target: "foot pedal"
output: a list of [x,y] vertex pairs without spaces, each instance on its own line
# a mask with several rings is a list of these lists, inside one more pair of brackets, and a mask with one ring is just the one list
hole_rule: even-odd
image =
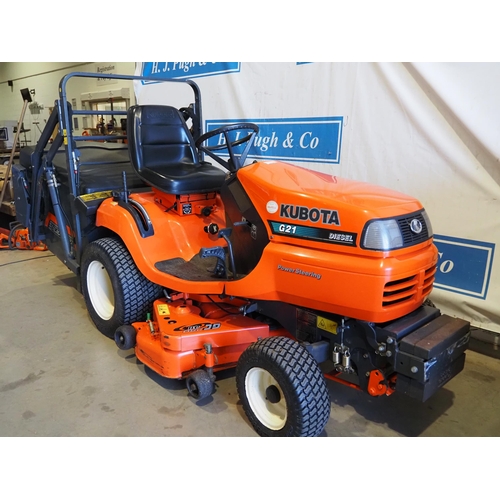
[[213,271],[214,276],[227,278],[227,270],[225,261],[226,257],[225,251],[223,247],[211,247],[209,248],[202,248],[199,253],[200,258],[216,257],[217,261],[216,265]]

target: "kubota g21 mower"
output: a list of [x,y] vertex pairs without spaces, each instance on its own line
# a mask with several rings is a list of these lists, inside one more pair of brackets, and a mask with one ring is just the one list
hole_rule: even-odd
[[[74,135],[73,117],[93,114],[88,110],[72,109],[66,95],[66,85],[71,78],[99,78],[99,74],[71,73],[62,79],[57,103],[36,148],[22,148],[20,164],[13,166],[16,207],[19,222],[28,229],[31,241],[43,241],[78,277],[89,313],[97,328],[123,349],[134,349],[138,360],[166,378],[185,379],[190,396],[201,399],[212,395],[217,371],[236,366],[236,386],[246,415],[258,434],[265,436],[313,436],[321,433],[330,415],[330,401],[325,378],[355,387],[375,397],[398,391],[423,401],[463,369],[469,336],[469,323],[446,315],[424,303],[432,289],[437,260],[430,221],[419,201],[394,191],[317,172],[279,161],[257,161],[245,164],[259,127],[243,122],[202,134],[201,96],[195,82],[174,80],[169,84],[189,86],[195,96],[190,106],[134,105],[126,112],[111,111],[98,114],[127,114],[127,136],[96,136]],[[140,77],[107,74],[112,79],[132,80]],[[49,140],[58,125],[59,131],[52,144]]]

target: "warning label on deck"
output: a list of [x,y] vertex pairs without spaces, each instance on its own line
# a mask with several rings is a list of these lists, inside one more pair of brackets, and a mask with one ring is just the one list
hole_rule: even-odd
[[158,314],[161,316],[168,316],[170,315],[170,311],[168,305],[166,304],[162,304],[157,306]]

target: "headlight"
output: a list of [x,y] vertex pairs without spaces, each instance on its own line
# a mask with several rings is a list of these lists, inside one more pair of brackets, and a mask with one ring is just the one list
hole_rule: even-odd
[[424,209],[422,212],[422,213],[425,223],[427,227],[427,231],[429,239],[432,235],[433,237],[433,231],[431,223],[429,218]]
[[363,248],[377,250],[381,250],[385,251],[403,247],[403,238],[400,230],[397,221],[393,219],[388,220],[376,220],[369,223],[367,225],[364,232],[364,236],[362,244]]

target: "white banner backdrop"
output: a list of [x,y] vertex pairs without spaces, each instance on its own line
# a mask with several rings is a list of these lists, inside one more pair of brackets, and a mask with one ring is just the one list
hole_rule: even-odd
[[[137,64],[137,74],[195,80],[201,89],[205,130],[211,130],[226,122],[255,121],[260,127],[254,158],[282,159],[316,170],[380,185],[412,195],[423,203],[431,219],[440,256],[432,300],[444,312],[470,321],[475,326],[500,333],[500,257],[494,255],[500,239],[500,64],[492,63],[205,63],[150,62]],[[173,104],[181,97],[162,84],[145,83],[136,85],[137,102]],[[177,105],[188,105],[186,99]]]

